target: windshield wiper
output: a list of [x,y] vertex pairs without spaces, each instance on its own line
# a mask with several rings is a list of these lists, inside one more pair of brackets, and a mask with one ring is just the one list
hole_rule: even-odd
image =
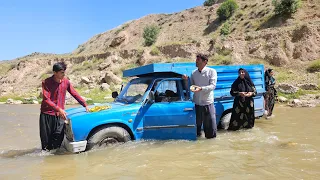
[[125,103],[129,103],[128,102],[125,98],[117,98],[116,100],[121,102],[121,101]]

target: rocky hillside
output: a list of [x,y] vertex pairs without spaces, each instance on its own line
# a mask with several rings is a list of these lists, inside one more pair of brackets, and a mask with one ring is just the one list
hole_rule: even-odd
[[[80,45],[71,53],[62,55],[35,53],[10,61],[0,62],[0,96],[21,95],[38,92],[42,79],[50,76],[53,63],[64,60],[68,65],[68,78],[81,90],[101,88],[107,92],[111,89],[117,89],[121,81],[122,70],[128,68],[156,62],[193,61],[196,53],[201,52],[210,55],[210,64],[236,64],[263,63],[268,67],[274,67],[277,72],[276,76],[280,82],[305,82],[319,84],[320,73],[309,73],[305,70],[309,64],[320,58],[320,0],[303,0],[301,8],[291,17],[283,17],[275,16],[272,0],[237,0],[239,7],[233,16],[226,22],[219,21],[216,12],[221,3],[206,7],[202,6],[196,7],[172,14],[153,14],[126,23],[109,31],[94,36],[85,43]],[[150,47],[144,46],[143,32],[145,27],[152,24],[157,26],[161,29],[154,45]],[[220,35],[220,31],[225,23],[229,24],[231,32],[228,36]]]

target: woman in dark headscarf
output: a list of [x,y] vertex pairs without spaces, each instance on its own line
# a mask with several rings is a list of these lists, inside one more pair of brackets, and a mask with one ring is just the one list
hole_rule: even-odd
[[271,117],[273,110],[275,102],[275,100],[277,96],[277,92],[275,88],[274,89],[275,84],[275,80],[273,76],[273,69],[267,69],[265,72],[265,86],[266,92],[264,96],[265,100],[265,107],[267,118]]
[[250,128],[254,127],[255,118],[254,111],[254,100],[253,98],[256,94],[256,90],[254,85],[248,73],[245,69],[240,68],[238,71],[239,75],[239,76],[234,82],[231,87],[231,89],[230,94],[235,97],[233,105],[232,113],[230,122],[228,130],[238,130],[244,128]]

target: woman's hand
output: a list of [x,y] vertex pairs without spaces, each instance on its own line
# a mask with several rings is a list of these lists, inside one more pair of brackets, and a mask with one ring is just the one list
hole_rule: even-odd
[[239,92],[239,95],[242,97],[246,97],[246,92]]

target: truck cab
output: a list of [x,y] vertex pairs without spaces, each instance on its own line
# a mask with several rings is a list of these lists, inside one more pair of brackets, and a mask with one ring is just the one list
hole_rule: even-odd
[[[183,74],[191,76],[192,71],[196,69],[195,63],[157,63],[126,70],[122,73],[124,77],[135,77],[119,92],[113,92],[114,102],[110,103],[95,104],[88,108],[101,107],[108,107],[96,112],[85,112],[84,107],[73,108],[66,110],[68,119],[68,124],[66,124],[66,128],[64,145],[68,151],[77,152],[88,150],[96,146],[105,146],[113,143],[126,142],[132,140],[149,139],[158,140],[177,139],[196,140],[196,119],[194,104],[192,100],[193,93],[189,90],[190,82],[182,79]],[[226,128],[230,120],[232,107],[234,98],[230,94],[230,89],[233,82],[238,76],[238,69],[241,67],[248,71],[257,89],[257,96],[254,97],[255,103],[255,116],[258,117],[262,116],[264,112],[263,100],[264,86],[264,69],[263,65],[240,65],[238,66],[210,66],[216,70],[218,75],[217,84],[214,92],[217,124],[222,128]]]

